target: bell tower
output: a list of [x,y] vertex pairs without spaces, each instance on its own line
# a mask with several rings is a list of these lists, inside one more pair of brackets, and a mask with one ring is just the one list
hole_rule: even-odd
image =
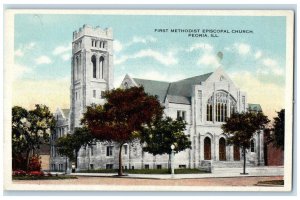
[[93,104],[91,103],[100,104],[104,104],[103,92],[113,88],[113,33],[111,28],[101,29],[98,27],[93,27],[85,25],[77,31],[73,31],[72,53],[71,76],[71,89],[70,97],[71,101],[70,112],[70,131],[73,132],[75,127],[81,127],[80,122],[83,112],[85,112],[86,106]]

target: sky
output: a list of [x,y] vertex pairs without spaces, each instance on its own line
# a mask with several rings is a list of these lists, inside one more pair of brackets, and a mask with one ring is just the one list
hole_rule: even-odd
[[[118,87],[126,74],[138,78],[167,81],[174,81],[214,71],[217,67],[222,67],[237,86],[248,94],[248,103],[257,103],[261,104],[263,111],[270,119],[274,117],[278,111],[284,107],[286,48],[286,18],[279,16],[182,16],[118,15],[90,15],[74,14],[66,15],[50,14],[46,15],[24,14],[16,14],[14,24],[14,44],[13,105],[18,105],[27,108],[33,108],[34,104],[41,103],[48,105],[54,112],[57,107],[64,108],[69,108],[70,104],[71,52],[72,32],[77,30],[85,24],[102,28],[112,28],[114,36],[114,86]],[[171,33],[171,29],[199,29],[201,33],[204,30],[227,30],[231,33],[219,33],[214,38],[207,32],[208,37],[192,37],[186,32]],[[249,30],[250,33],[232,33],[232,30]],[[168,29],[168,32],[159,32],[158,29]]]

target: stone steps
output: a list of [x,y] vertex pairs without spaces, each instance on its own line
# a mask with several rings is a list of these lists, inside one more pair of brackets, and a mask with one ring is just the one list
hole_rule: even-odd
[[[216,168],[242,168],[243,166],[243,161],[213,161],[212,164],[213,167]],[[249,167],[253,167],[254,165],[254,163],[252,163],[246,162],[246,166]]]

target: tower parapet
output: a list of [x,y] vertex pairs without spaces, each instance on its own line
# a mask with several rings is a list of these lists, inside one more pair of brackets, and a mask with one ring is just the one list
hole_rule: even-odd
[[81,37],[85,35],[95,37],[99,37],[105,39],[111,39],[112,41],[113,36],[113,32],[111,28],[109,28],[101,29],[98,25],[97,27],[93,27],[89,25],[82,25],[84,26],[78,29],[80,30],[73,32],[73,41],[74,41]]

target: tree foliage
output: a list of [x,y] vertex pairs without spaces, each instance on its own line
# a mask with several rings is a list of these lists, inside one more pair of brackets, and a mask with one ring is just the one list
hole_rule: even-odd
[[173,120],[169,117],[165,117],[167,118],[162,118],[156,121],[150,126],[144,128],[141,142],[145,142],[146,146],[142,149],[154,155],[160,154],[158,155],[165,154],[165,153],[170,155],[172,150],[170,148],[172,144],[176,147],[174,149],[175,153],[177,153],[191,147],[191,143],[189,139],[189,135],[185,135],[184,130],[186,130],[186,123],[181,120]]
[[20,153],[26,152],[27,167],[28,166],[30,153],[34,154],[35,151],[39,149],[41,144],[49,144],[49,138],[51,131],[54,131],[55,124],[55,120],[53,115],[47,106],[36,104],[35,109],[27,111],[27,110],[19,106],[14,106],[12,109],[12,149],[13,155],[20,155]]
[[249,149],[251,144],[250,143],[253,136],[258,130],[264,129],[266,124],[270,122],[269,121],[267,117],[261,112],[248,112],[244,113],[233,113],[230,118],[228,118],[224,124],[221,127],[224,133],[228,136],[228,141],[227,139],[228,144],[233,144],[242,148],[244,160],[244,172],[245,174],[246,153],[246,149]]
[[273,134],[274,143],[277,147],[282,149],[283,150],[284,150],[284,146],[285,128],[285,109],[280,110],[282,111],[277,112],[277,114],[278,116],[274,118],[273,127],[274,125],[274,136]]
[[93,136],[102,141],[113,141],[119,143],[119,175],[122,175],[122,164],[121,153],[123,144],[134,140],[135,139],[140,137],[140,133],[145,125],[150,123],[157,118],[161,117],[163,109],[156,97],[149,95],[145,92],[143,87],[133,87],[126,89],[114,89],[105,93],[106,100],[107,102],[103,105],[94,105],[88,106],[81,123],[87,126]]
[[75,161],[76,168],[77,166],[77,159],[78,153],[81,147],[88,145],[91,145],[95,143],[95,139],[94,138],[86,127],[81,127],[83,128],[75,128],[74,133],[72,134],[68,134],[59,138],[56,142],[55,147],[56,145],[59,154],[66,156],[72,161]]

